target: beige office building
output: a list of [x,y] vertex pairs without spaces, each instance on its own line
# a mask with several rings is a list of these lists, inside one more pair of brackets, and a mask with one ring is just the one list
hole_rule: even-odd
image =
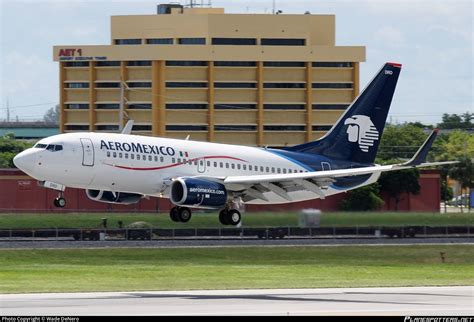
[[311,14],[225,14],[223,8],[186,8],[176,5],[160,5],[156,15],[111,16],[111,45],[73,46],[54,46],[54,60],[59,62],[61,121],[60,132],[85,131],[117,131],[129,119],[135,120],[134,133],[184,139],[188,134],[195,140],[261,146],[281,146],[298,144],[319,138],[327,131],[359,93],[359,63],[365,60],[365,46],[335,46],[335,16]]

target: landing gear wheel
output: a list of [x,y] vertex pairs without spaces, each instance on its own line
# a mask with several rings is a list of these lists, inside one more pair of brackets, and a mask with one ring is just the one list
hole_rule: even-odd
[[189,208],[185,207],[179,207],[178,210],[178,217],[179,221],[184,222],[188,222],[191,218],[191,211]]
[[228,215],[226,214],[228,214],[228,210],[226,209],[224,209],[219,212],[219,220],[222,225],[229,225],[228,221],[227,220]]
[[170,209],[170,217],[173,222],[180,222],[178,215],[178,207],[174,207]]
[[61,197],[56,197],[54,201],[54,205],[57,207],[62,208],[66,206],[66,202],[65,198]]
[[227,212],[227,220],[228,224],[233,225],[235,226],[239,224],[241,220],[241,215],[239,211],[235,209],[232,209]]

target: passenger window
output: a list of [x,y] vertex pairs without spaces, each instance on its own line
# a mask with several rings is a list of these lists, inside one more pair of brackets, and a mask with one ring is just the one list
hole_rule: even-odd
[[217,162],[214,162],[214,167],[217,168]]
[[132,160],[134,159],[135,155],[133,154],[130,155],[130,156]]
[[177,161],[176,160],[175,158],[172,158],[172,162],[173,164]]
[[181,163],[181,158],[178,158],[177,161],[179,163]]
[[239,169],[241,169],[241,165],[239,164],[237,164],[237,169],[241,170]]
[[128,159],[128,153],[125,153],[125,159]]
[[137,154],[137,158],[135,159],[140,160],[140,155]]
[[164,162],[164,158],[162,155],[160,158],[160,162],[163,163]]
[[107,151],[107,157],[110,157],[111,154],[110,151]]
[[275,173],[275,168],[273,166],[271,169],[272,174],[273,173]]
[[269,172],[270,170],[270,168],[268,167],[266,167],[266,172]]
[[210,166],[211,162],[209,161],[207,161],[207,166]]
[[223,162],[220,162],[220,168],[223,168]]
[[260,171],[263,172],[264,172],[264,167],[262,166],[260,166]]
[[232,169],[235,169],[235,164],[232,163],[231,166]]
[[117,153],[115,152],[113,152],[113,157],[116,158],[117,157]]
[[287,169],[285,167],[283,170],[283,174],[286,174],[287,173]]
[[122,153],[119,153],[119,158],[122,158]]
[[281,169],[279,168],[277,168],[277,172],[278,174],[281,173]]
[[154,161],[157,162],[158,162],[158,157],[156,156],[154,156]]
[[150,154],[148,157],[149,162],[150,161],[152,161],[152,156]]
[[246,165],[244,163],[243,167],[243,170],[246,170]]
[[226,163],[226,168],[229,168],[229,163]]
[[194,160],[194,165],[196,165],[197,167],[198,161],[196,160]]
[[252,165],[249,165],[249,171],[252,171]]

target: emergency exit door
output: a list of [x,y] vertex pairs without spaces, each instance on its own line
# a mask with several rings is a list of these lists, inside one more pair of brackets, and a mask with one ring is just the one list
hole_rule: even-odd
[[80,140],[81,142],[83,154],[82,165],[85,166],[93,166],[94,164],[94,148],[91,139],[87,138],[81,138]]

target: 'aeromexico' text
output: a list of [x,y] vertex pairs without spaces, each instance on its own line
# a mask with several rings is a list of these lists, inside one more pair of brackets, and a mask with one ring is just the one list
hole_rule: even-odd
[[134,143],[126,143],[107,141],[101,140],[101,144],[100,149],[103,149],[115,151],[131,152],[136,153],[147,153],[160,155],[164,155],[175,156],[175,150],[171,147],[150,145],[146,144]]

